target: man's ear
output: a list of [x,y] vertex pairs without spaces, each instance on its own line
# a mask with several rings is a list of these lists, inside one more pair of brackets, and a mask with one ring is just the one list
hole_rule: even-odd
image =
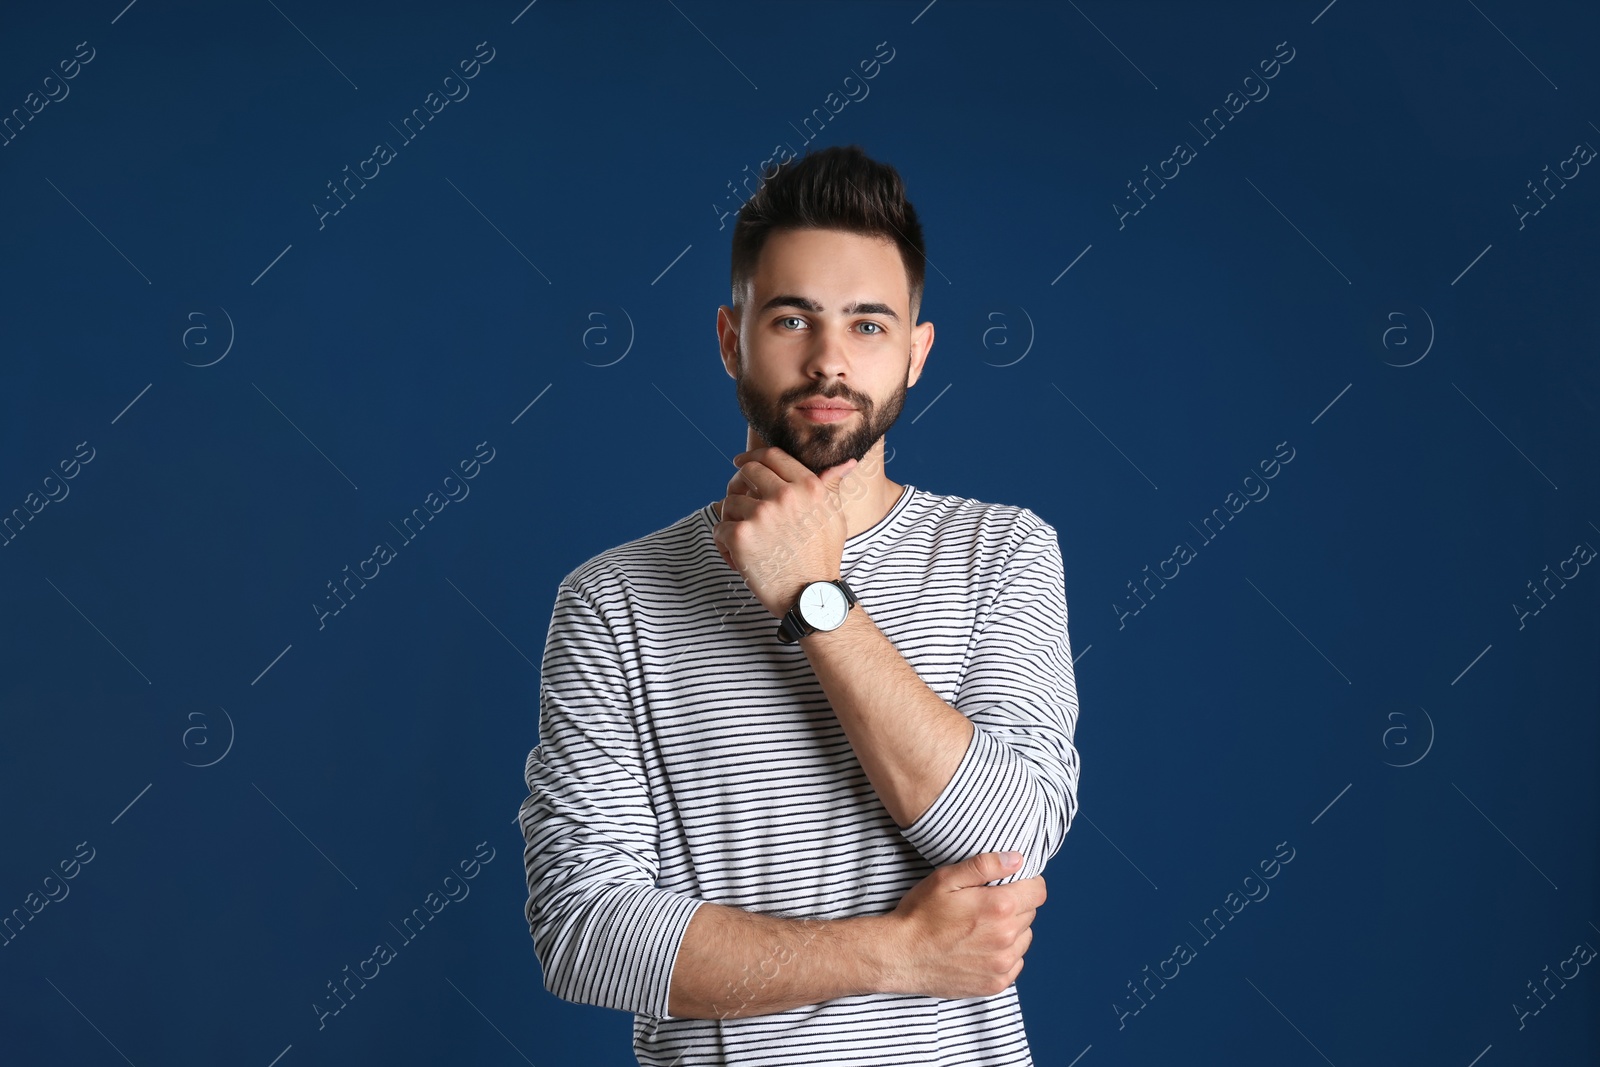
[[719,307],[717,318],[717,328],[719,351],[725,370],[729,376],[738,379],[739,313],[737,308],[724,305]]
[[923,368],[934,341],[934,325],[930,322],[921,322],[912,331],[912,350],[908,373],[908,388],[914,385],[921,376]]

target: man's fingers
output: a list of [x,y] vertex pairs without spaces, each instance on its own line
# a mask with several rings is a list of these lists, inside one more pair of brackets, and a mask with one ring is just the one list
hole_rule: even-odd
[[1018,913],[1024,910],[1035,909],[1043,905],[1046,899],[1042,878],[1036,877],[989,888],[1007,891],[1011,898]]
[[767,446],[745,452],[740,454],[755,459],[774,472],[781,481],[797,482],[814,476],[811,471],[790,454],[775,446]]
[[737,487],[740,491],[764,498],[771,498],[786,482],[765,463],[754,459],[747,459],[740,464],[739,469],[730,479],[729,486],[731,492]]
[[754,512],[757,502],[755,498],[746,495],[734,494],[724,499],[721,503],[720,511],[722,520],[726,522],[743,520],[749,518]]

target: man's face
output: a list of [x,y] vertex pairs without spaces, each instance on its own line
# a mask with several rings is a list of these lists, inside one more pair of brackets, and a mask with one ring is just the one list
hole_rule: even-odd
[[[933,335],[931,323],[912,327],[907,276],[898,250],[893,241],[830,230],[791,230],[772,233],[764,246],[747,301],[736,325],[727,314],[718,315],[725,365],[735,380],[740,410],[759,438],[795,457],[814,473],[867,454],[901,414],[908,386],[917,380]],[[846,404],[855,409],[831,420],[813,416],[805,408],[824,400]]]

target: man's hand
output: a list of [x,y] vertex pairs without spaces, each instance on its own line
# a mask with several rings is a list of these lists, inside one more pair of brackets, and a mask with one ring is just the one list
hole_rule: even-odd
[[714,529],[714,540],[724,561],[741,573],[754,596],[779,619],[792,607],[807,582],[839,578],[842,553],[848,527],[840,491],[841,482],[857,464],[853,459],[815,474],[784,450],[771,446],[740,453],[733,460],[741,466],[729,482],[727,495],[720,505],[721,520]]
[[893,959],[885,991],[958,998],[995,995],[1012,985],[1023,966],[1023,956],[1032,941],[1031,923],[1047,896],[1042,875],[994,887],[983,884],[1012,874],[1018,868],[1004,866],[1000,853],[983,853],[957,864],[940,867],[912,888],[888,916]]

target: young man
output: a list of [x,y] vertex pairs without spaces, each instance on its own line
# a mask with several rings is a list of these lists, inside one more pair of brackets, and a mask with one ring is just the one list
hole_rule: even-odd
[[852,147],[823,149],[786,163],[743,207],[733,235],[732,305],[718,308],[717,337],[750,432],[724,496],[665,528],[592,557],[560,581],[541,670],[540,741],[527,758],[522,810],[530,930],[548,991],[570,1000],[635,1012],[634,1051],[644,1065],[854,1063],[928,1065],[1032,1063],[1014,984],[1045,892],[1041,869],[1058,852],[1077,808],[1076,694],[1068,634],[1062,560],[1055,529],[1030,510],[899,485],[884,477],[884,437],[922,371],[935,331],[917,320],[926,266],[920,225],[896,171]]

